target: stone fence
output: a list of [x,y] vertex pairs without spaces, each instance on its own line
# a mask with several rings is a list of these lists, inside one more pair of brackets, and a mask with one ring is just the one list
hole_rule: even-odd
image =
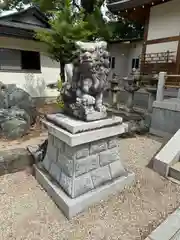
[[[180,78],[180,75],[169,75],[165,72],[160,72],[159,75],[158,80],[157,93],[156,97],[156,101],[163,101],[164,99],[164,93],[166,85],[166,82],[167,78]],[[178,96],[176,97],[180,98],[180,85],[179,88],[177,84],[176,88],[178,88]]]
[[[179,123],[180,115],[180,86],[178,86],[178,80],[180,76],[180,75],[170,75],[165,72],[160,72],[158,78],[158,83],[157,90],[156,99],[153,103],[153,106],[151,118],[151,122],[150,133],[153,134],[163,137],[172,137],[180,127],[180,121]],[[167,88],[178,89],[178,93],[176,96],[166,99],[165,96],[165,89]],[[177,80],[171,84],[173,85],[168,84],[168,78]]]

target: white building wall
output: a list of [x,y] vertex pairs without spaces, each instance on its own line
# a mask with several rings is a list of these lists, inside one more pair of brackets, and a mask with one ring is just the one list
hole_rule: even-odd
[[111,44],[109,49],[111,57],[115,57],[115,68],[111,71],[121,77],[125,77],[131,72],[132,68],[132,59],[135,58],[139,58],[142,52],[142,46],[143,42],[141,41],[136,42],[130,43],[131,42],[123,43],[115,43]]
[[[147,40],[151,40],[156,39],[169,37],[174,36],[178,36],[180,33],[180,0],[173,0],[168,2],[157,5],[158,6],[151,7],[149,23],[148,36]],[[151,53],[169,51],[177,51],[177,40],[172,42],[155,44],[147,45],[147,53]]]
[[115,57],[115,67],[116,68],[112,69],[112,73],[114,73],[119,76],[122,77],[126,76],[128,72],[128,64],[127,66],[128,61],[129,45],[129,44],[118,43],[114,43],[112,44],[111,44],[109,49],[110,55],[111,57]]
[[153,53],[164,52],[171,51],[175,52],[175,57],[176,55],[178,45],[178,41],[172,41],[174,42],[169,42],[154,44],[148,44],[146,47],[146,53]]
[[58,91],[54,89],[53,90],[46,87],[48,83],[54,83],[58,81],[60,70],[60,66],[57,62],[50,59],[45,52],[46,52],[46,48],[45,45],[35,41],[25,40],[21,39],[9,38],[0,37],[0,48],[4,48],[17,49],[23,50],[38,51],[40,52],[41,60],[41,72],[36,72],[38,73],[33,72],[17,71],[10,71],[12,70],[6,71],[0,70],[0,81],[6,84],[16,84],[17,86],[18,87],[23,89],[27,91],[31,96],[36,97],[54,97],[58,95]]
[[131,43],[130,50],[129,49],[128,64],[128,72],[129,74],[132,70],[132,59],[135,58],[137,59],[138,57],[139,59],[142,53],[143,42],[141,41],[137,42]]
[[[41,56],[41,72],[27,72],[23,71],[0,70],[0,81],[6,84],[14,84],[30,93],[34,97],[53,97],[59,94],[57,90],[53,89],[53,90],[46,87],[48,83],[54,83],[58,80],[59,76],[60,68],[60,64],[50,59],[45,52],[46,52],[46,46],[41,43],[34,41],[12,38],[0,37],[0,48],[8,48],[13,49],[35,51],[39,51]],[[115,68],[111,71],[121,77],[127,76],[131,71],[132,59],[140,56],[142,49],[142,42],[136,42],[132,43],[119,43],[111,44],[109,50],[112,57],[115,57]]]

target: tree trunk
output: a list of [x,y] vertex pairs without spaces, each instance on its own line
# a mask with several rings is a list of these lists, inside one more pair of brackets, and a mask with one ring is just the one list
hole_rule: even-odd
[[64,82],[65,82],[66,78],[65,80],[65,63],[61,61],[60,64],[60,73],[61,81]]

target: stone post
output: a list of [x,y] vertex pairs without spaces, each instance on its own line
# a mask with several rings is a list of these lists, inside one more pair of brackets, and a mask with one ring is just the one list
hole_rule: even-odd
[[117,91],[116,90],[112,90],[112,100],[113,106],[117,105]]
[[177,98],[180,99],[180,90],[179,88]]
[[134,104],[133,100],[134,102],[134,92],[128,92],[128,97],[127,101],[126,106],[129,111],[133,109]]
[[153,109],[153,103],[156,99],[156,95],[157,89],[152,87],[153,88],[148,88],[146,89],[148,92],[149,93],[148,98],[148,113],[152,113]]
[[159,74],[158,83],[157,92],[156,101],[163,101],[164,97],[164,91],[165,81],[167,73],[165,72],[160,72]]
[[156,94],[150,93],[149,92],[148,105],[148,113],[152,113],[153,107],[153,103],[156,99]]
[[117,103],[118,99],[117,101],[118,90],[119,92],[118,81],[115,79],[114,78],[111,82],[111,86],[112,100],[112,105],[116,107],[117,107]]

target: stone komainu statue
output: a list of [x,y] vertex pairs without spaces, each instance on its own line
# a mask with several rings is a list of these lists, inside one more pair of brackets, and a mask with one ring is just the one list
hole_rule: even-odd
[[106,49],[108,44],[105,42],[97,42],[93,43],[77,42],[78,52],[78,56],[73,63],[73,73],[72,78],[66,83],[64,85],[61,92],[64,103],[64,111],[68,114],[85,121],[91,121],[101,119],[107,116],[106,108],[103,104],[103,93],[107,85],[107,77],[109,73],[109,54]]

